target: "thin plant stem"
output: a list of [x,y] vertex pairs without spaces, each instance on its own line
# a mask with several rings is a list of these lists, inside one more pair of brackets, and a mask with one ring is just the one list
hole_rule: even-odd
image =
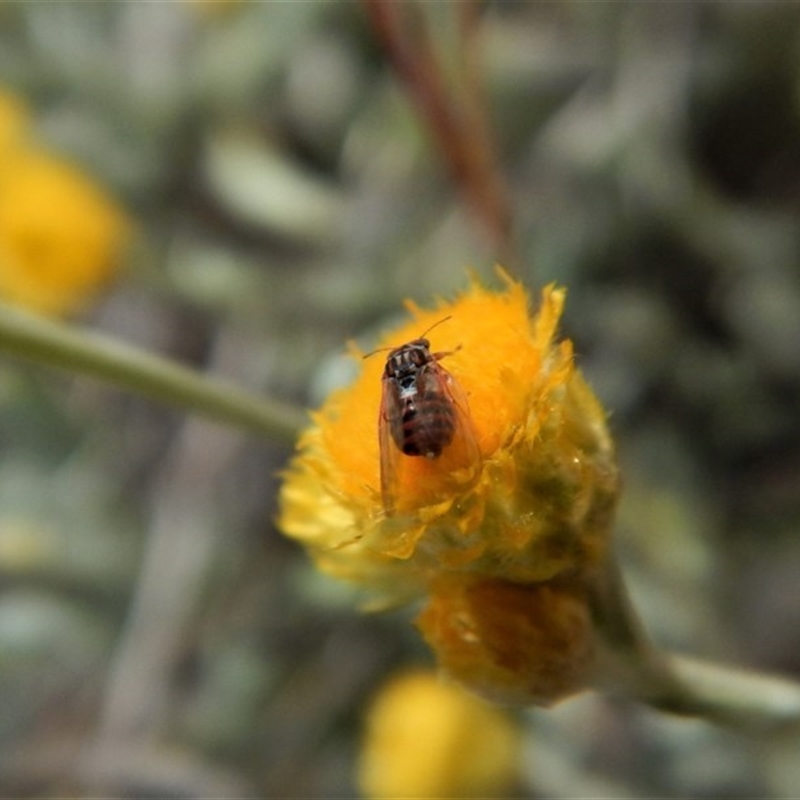
[[164,358],[102,335],[36,316],[4,304],[0,304],[0,352],[29,361],[95,377],[159,401],[178,406],[223,423],[249,430],[271,439],[293,441],[305,423],[305,415],[294,407],[263,397],[256,396],[229,382],[208,376]]
[[[405,86],[450,172],[476,216],[492,239],[497,255],[507,263],[513,262],[512,232],[512,216],[508,191],[501,174],[492,143],[484,107],[471,96],[456,98],[448,86],[420,9],[414,3],[397,3],[390,0],[362,0],[372,27],[384,47],[396,73]],[[472,44],[475,37],[462,36],[462,45]],[[471,79],[475,72],[474,65],[466,79]]]
[[592,606],[600,653],[595,685],[606,692],[628,696],[662,711],[687,716],[692,716],[754,732],[788,732],[800,736],[800,683],[754,671],[748,671],[661,651],[651,642],[629,598],[618,565],[610,558],[593,587]]

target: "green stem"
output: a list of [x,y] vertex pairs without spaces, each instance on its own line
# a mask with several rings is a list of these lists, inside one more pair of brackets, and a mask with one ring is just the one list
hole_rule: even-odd
[[232,383],[209,377],[169,360],[107,337],[36,316],[0,303],[0,352],[38,363],[92,376],[166,403],[179,406],[224,423],[247,429],[269,438],[293,441],[305,423],[305,416],[294,407],[248,393]]
[[659,651],[649,639],[628,596],[618,565],[611,558],[593,588],[592,604],[599,651],[596,687],[606,691],[626,695],[666,712],[703,718],[715,722],[753,731],[788,731],[800,735],[800,684],[789,680],[752,671],[747,671]]
[[695,714],[727,724],[755,729],[787,729],[800,734],[800,686],[796,682],[770,675],[738,669],[683,656],[668,655],[668,665],[680,691],[664,697],[657,706],[666,711]]

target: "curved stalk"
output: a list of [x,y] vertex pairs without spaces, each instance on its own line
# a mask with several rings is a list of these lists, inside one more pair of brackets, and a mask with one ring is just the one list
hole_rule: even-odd
[[592,605],[599,648],[598,667],[595,682],[598,689],[628,696],[666,712],[699,717],[715,722],[753,731],[785,731],[800,735],[800,684],[786,679],[663,652],[656,648],[649,639],[628,596],[618,565],[611,558],[592,589]]
[[39,317],[0,303],[0,352],[33,362],[92,376],[166,403],[178,406],[221,422],[250,430],[268,438],[293,441],[305,422],[305,416],[292,406],[252,394],[229,382],[208,376],[167,359],[105,336]]

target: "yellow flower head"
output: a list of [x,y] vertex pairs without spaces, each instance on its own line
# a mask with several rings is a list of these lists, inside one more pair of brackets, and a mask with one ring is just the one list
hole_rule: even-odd
[[365,798],[418,798],[507,797],[516,777],[521,738],[519,729],[510,718],[451,683],[444,682],[431,671],[415,670],[398,675],[383,686],[369,710],[359,768],[359,784]]
[[129,237],[130,223],[127,217],[109,196],[78,170],[55,156],[30,148],[19,148],[3,153],[0,159],[0,298],[42,313],[60,315],[78,312],[111,277],[119,264],[122,249]]
[[[282,489],[281,527],[288,535],[301,541],[323,571],[357,583],[390,602],[428,593],[432,598],[423,631],[444,662],[449,659],[457,676],[474,685],[474,654],[466,656],[440,615],[451,614],[457,631],[479,631],[487,666],[504,663],[503,640],[526,632],[556,649],[567,644],[584,663],[573,671],[575,689],[589,659],[590,626],[566,624],[576,640],[566,644],[557,623],[552,636],[521,610],[514,625],[503,626],[492,644],[488,625],[531,600],[530,586],[579,581],[606,555],[619,480],[603,410],[574,365],[571,342],[556,338],[565,292],[550,285],[542,293],[538,312],[532,316],[523,286],[503,275],[505,288],[492,292],[475,281],[461,297],[426,311],[409,304],[412,320],[384,337],[379,346],[390,350],[361,360],[362,371],[352,385],[331,395],[303,435]],[[427,424],[435,436],[456,421],[452,440],[437,453],[426,445],[421,456],[401,453],[390,423],[408,406],[396,400],[400,380],[392,376],[394,349],[420,338],[427,329],[432,363],[421,368],[439,374],[442,388]],[[565,684],[552,694],[523,683],[498,692],[510,699],[526,696],[533,702],[545,702],[570,690]],[[533,599],[534,607],[556,609],[574,621],[572,586],[563,601]],[[421,407],[429,376],[413,370],[408,381],[412,399]],[[475,616],[472,599],[483,594],[498,601],[479,621]],[[531,646],[520,653],[558,662]],[[521,672],[539,669],[517,657]],[[549,668],[541,668],[547,684]]]

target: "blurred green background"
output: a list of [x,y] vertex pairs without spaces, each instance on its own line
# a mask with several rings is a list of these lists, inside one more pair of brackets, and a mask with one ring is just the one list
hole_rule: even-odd
[[[419,8],[454,91],[475,79],[459,69],[465,45],[478,74],[513,219],[514,271],[534,289],[553,279],[569,288],[564,332],[575,340],[579,364],[610,412],[625,480],[617,543],[636,602],[656,640],[671,649],[800,677],[800,5],[782,2],[504,2],[423,4]],[[0,797],[352,797],[364,705],[390,671],[429,658],[409,622],[413,611],[359,616],[349,591],[315,574],[298,548],[273,529],[279,473],[292,451],[98,384],[4,359],[0,364]],[[359,2],[9,2],[0,4],[0,86],[29,102],[36,141],[81,167],[125,206],[137,229],[125,268],[80,323],[302,407],[316,405],[352,368],[341,356],[347,338],[371,336],[408,296],[422,304],[465,287],[467,267],[488,277],[500,253],[449,175],[446,158],[398,80]],[[526,743],[519,797],[790,797],[800,784],[800,765],[793,749],[589,694],[551,710],[522,713]],[[470,36],[463,36],[462,4],[471,6]]]

